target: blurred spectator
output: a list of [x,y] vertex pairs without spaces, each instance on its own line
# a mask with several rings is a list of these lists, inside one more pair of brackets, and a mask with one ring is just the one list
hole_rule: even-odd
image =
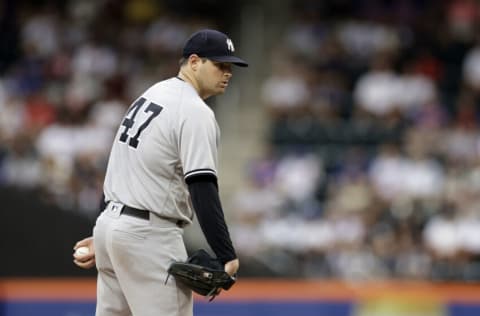
[[369,20],[353,20],[351,21],[344,21],[339,26],[337,35],[340,41],[350,56],[363,62],[367,62],[380,53],[396,51],[400,48],[400,38],[398,30],[387,25]]
[[477,1],[472,0],[454,0],[449,3],[446,8],[448,27],[449,25],[449,31],[457,38],[461,40],[470,40],[474,37],[476,30],[476,23],[479,16],[480,10],[479,6]]
[[388,55],[378,55],[373,58],[371,69],[362,75],[357,82],[354,92],[355,100],[358,106],[375,115],[382,116],[399,109],[401,105],[398,98],[399,94],[399,80],[393,69],[392,61]]
[[4,141],[8,141],[14,138],[18,134],[19,134],[24,125],[26,116],[25,111],[25,105],[23,101],[19,98],[11,97],[7,95],[1,96],[0,105],[0,111],[2,115],[0,117],[0,140]]
[[41,58],[47,58],[54,54],[59,47],[59,34],[60,30],[57,23],[57,13],[52,7],[44,7],[40,12],[28,18],[23,27],[22,32],[22,45],[25,51],[30,51],[37,56]]
[[118,65],[116,53],[110,48],[91,42],[93,43],[86,43],[77,49],[76,53],[73,55],[72,64],[72,70],[74,75],[74,79],[85,81],[96,79],[104,79],[113,75],[117,70]]
[[472,90],[476,92],[477,96],[480,92],[480,45],[478,44],[468,51],[463,63],[463,78],[465,82]]
[[433,80],[429,77],[421,73],[414,67],[414,63],[408,60],[403,67],[403,70],[399,79],[399,86],[398,88],[399,92],[398,96],[399,102],[402,107],[404,112],[408,112],[421,107],[426,104],[433,103],[437,97],[436,89]]
[[369,173],[372,183],[378,195],[386,200],[391,201],[397,196],[401,194],[403,184],[401,180],[405,176],[404,169],[406,163],[405,159],[401,154],[399,148],[393,144],[386,144],[381,147],[378,155],[374,159],[372,162]]
[[40,161],[37,156],[31,139],[33,135],[31,135],[24,133],[19,133],[14,138],[9,141],[10,145],[9,150],[0,167],[0,172],[3,176],[3,182],[11,186],[23,189],[28,189],[35,188],[42,184],[44,177],[43,170]]
[[430,248],[437,258],[452,258],[456,255],[460,248],[457,228],[455,222],[455,210],[450,208],[445,208],[442,213],[434,216],[428,221],[424,231],[424,237],[426,246]]
[[274,185],[279,192],[287,199],[296,204],[313,198],[317,186],[320,180],[321,175],[321,164],[316,156],[309,154],[304,155],[299,154],[283,157],[278,163],[275,175]]
[[262,88],[262,98],[266,105],[268,110],[272,115],[280,117],[289,114],[300,113],[305,109],[307,100],[309,100],[310,94],[306,81],[302,75],[293,69],[295,66],[288,64],[282,64],[277,67],[273,75],[267,79]]
[[245,256],[254,255],[263,249],[265,249],[264,240],[258,238],[261,226],[280,216],[282,207],[285,203],[285,197],[272,186],[273,179],[276,166],[275,162],[264,159],[264,160],[253,162],[250,168],[247,186],[238,190],[231,201],[232,213],[236,224],[232,228],[232,233],[235,237],[236,241],[236,246]]

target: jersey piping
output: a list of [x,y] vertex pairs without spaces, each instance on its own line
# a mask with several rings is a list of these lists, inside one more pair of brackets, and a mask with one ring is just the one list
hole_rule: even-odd
[[202,169],[198,169],[192,170],[188,172],[184,175],[184,178],[187,179],[188,177],[205,174],[210,174],[216,176],[216,172],[212,169],[208,168],[200,168]]

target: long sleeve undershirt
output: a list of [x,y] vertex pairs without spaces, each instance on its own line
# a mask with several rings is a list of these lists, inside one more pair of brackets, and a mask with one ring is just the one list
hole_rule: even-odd
[[219,260],[223,263],[230,261],[237,258],[235,251],[230,238],[219,196],[217,183],[215,177],[196,176],[187,178],[187,182],[193,206],[201,228],[207,241]]

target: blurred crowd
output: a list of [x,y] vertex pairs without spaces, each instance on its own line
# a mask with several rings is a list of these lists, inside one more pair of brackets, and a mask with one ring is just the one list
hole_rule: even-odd
[[292,17],[271,56],[271,74],[262,85],[261,98],[271,122],[265,154],[249,164],[249,184],[237,194],[233,206],[237,222],[233,229],[239,250],[247,262],[264,273],[297,277],[332,277],[355,281],[388,278],[440,280],[480,280],[480,129],[479,125],[480,85],[480,6],[476,0],[435,1],[406,1],[298,1],[292,4]]
[[[271,65],[268,77],[262,82],[259,99],[270,123],[263,156],[248,164],[249,182],[228,201],[232,235],[246,275],[336,278],[351,280],[394,278],[438,280],[480,280],[480,131],[478,106],[480,99],[480,6],[475,0],[327,1],[300,0],[291,2],[289,21],[277,27],[283,29],[275,46],[270,47]],[[144,89],[158,80],[176,74],[179,53],[186,37],[199,27],[214,27],[223,22],[204,14],[188,15],[186,1],[125,0],[119,1],[70,0],[66,1],[42,1],[37,4],[7,1],[3,8],[2,37],[9,38],[11,45],[0,49],[0,186],[40,191],[45,200],[67,210],[79,211],[92,218],[97,214],[104,173],[113,135],[129,103]],[[206,13],[213,1],[200,1],[196,9]]]
[[[0,68],[0,186],[39,191],[45,201],[66,210],[78,211],[92,218],[97,215],[107,160],[114,134],[129,104],[146,88],[155,82],[177,74],[179,57],[185,40],[195,30],[206,27],[215,27],[215,21],[206,16],[202,18],[177,9],[167,1],[162,2],[149,0],[99,1],[70,0],[70,1],[5,2],[1,11],[2,37],[10,38],[9,46],[2,45]],[[181,10],[183,1],[177,1]]]

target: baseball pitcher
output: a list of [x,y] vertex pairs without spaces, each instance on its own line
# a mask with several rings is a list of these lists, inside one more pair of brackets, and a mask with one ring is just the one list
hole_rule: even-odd
[[234,276],[240,266],[230,238],[219,197],[217,178],[217,146],[219,142],[219,129],[213,112],[203,101],[209,97],[223,93],[227,87],[232,76],[232,65],[247,67],[247,63],[234,55],[234,44],[226,35],[216,30],[205,29],[195,33],[187,40],[183,50],[178,76],[156,83],[148,89],[132,103],[120,125],[112,146],[104,183],[104,208],[93,229],[93,236],[79,241],[74,248],[88,247],[88,253],[74,253],[74,261],[79,267],[86,268],[96,267],[98,271],[96,316],[133,315],[137,316],[180,315],[193,315],[192,291],[174,278],[167,278],[169,265],[173,262],[186,261],[187,255],[182,235],[184,227],[192,222],[195,213],[207,241],[228,275]]

